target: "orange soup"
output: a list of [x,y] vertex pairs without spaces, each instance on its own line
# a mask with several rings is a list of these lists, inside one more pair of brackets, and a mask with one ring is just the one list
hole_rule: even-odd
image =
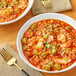
[[0,23],[3,22],[7,22],[11,20],[15,19],[21,15],[26,9],[28,6],[29,0],[0,0]]
[[75,29],[70,25],[62,21],[54,19],[48,19],[46,20],[39,21],[37,22],[32,24],[24,34],[23,38],[22,39],[22,49],[25,56],[30,63],[34,66],[40,69],[48,71],[55,71],[62,70],[68,67],[73,64],[76,60],[76,29]]

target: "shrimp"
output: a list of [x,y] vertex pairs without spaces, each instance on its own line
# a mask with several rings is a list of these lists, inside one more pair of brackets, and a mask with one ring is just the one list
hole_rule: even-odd
[[37,36],[42,37],[42,31],[36,31],[35,34]]
[[28,40],[28,45],[31,46],[32,46],[36,43],[37,43],[39,38],[37,37],[33,37]]
[[57,36],[57,40],[63,42],[63,43],[66,42],[66,38],[64,34],[60,34]]
[[40,38],[36,46],[37,49],[42,49],[43,47],[43,43],[44,39],[42,38]]
[[70,60],[72,59],[68,58],[62,59],[56,58],[55,57],[53,58],[54,62],[62,64],[66,64],[72,61]]
[[40,60],[39,56],[34,56],[30,58],[30,62],[33,64],[37,65],[38,64]]
[[49,43],[53,41],[53,39],[54,41],[53,36],[49,36],[47,40]]
[[40,49],[44,47],[43,46],[44,39],[40,37],[34,37],[30,39],[29,38],[28,45],[31,46],[36,49]]
[[71,40],[69,40],[69,41],[63,44],[62,43],[60,47],[63,48],[70,47],[73,41]]

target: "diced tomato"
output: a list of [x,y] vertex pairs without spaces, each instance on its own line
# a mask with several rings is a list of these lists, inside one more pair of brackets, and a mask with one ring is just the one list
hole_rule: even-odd
[[34,33],[33,31],[28,31],[26,32],[25,33],[25,37],[29,38],[33,37]]

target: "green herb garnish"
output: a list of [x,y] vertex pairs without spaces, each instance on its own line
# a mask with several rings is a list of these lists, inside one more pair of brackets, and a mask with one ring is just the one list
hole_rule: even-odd
[[43,35],[45,35],[45,31],[41,31],[43,32]]
[[70,40],[72,38],[67,38],[67,40]]
[[8,10],[7,9],[8,13],[12,12],[9,10]]
[[46,50],[46,47],[44,47],[44,50]]
[[57,46],[60,46],[62,44],[58,43]]
[[37,29],[34,29],[34,31],[37,31]]
[[52,30],[47,30],[50,32],[52,32]]
[[70,59],[65,59],[67,61]]
[[48,37],[48,35],[46,35],[43,37],[47,39]]
[[32,30],[34,30],[37,25],[35,24],[34,23],[31,27]]
[[30,33],[32,30],[29,30]]
[[54,25],[50,25],[51,29],[53,26]]
[[72,28],[69,26],[65,27],[66,30],[68,31]]
[[50,48],[50,44],[46,44],[45,46],[46,48]]
[[48,44],[48,40],[47,42],[45,41],[44,41],[44,44]]
[[10,7],[13,7],[14,5],[15,4],[11,4]]
[[55,46],[51,46],[51,49],[55,49]]

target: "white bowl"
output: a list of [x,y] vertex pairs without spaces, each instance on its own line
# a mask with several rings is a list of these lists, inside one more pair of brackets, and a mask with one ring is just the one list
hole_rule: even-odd
[[26,15],[31,8],[33,4],[34,0],[29,0],[29,2],[28,6],[22,14],[17,18],[13,20],[6,22],[4,22],[0,23],[0,25],[4,25],[12,23],[17,21]]
[[65,15],[60,14],[56,13],[45,13],[43,14],[38,15],[34,17],[33,17],[26,22],[22,27],[19,32],[17,38],[17,47],[19,54],[25,63],[36,70],[43,72],[50,73],[58,73],[66,71],[76,66],[76,62],[74,63],[69,67],[65,69],[58,71],[47,71],[39,69],[35,67],[29,62],[28,61],[24,55],[22,51],[22,49],[21,40],[24,34],[24,33],[30,26],[32,24],[35,22],[45,19],[58,19],[63,21],[71,25],[76,29],[76,21],[75,21],[71,18]]

